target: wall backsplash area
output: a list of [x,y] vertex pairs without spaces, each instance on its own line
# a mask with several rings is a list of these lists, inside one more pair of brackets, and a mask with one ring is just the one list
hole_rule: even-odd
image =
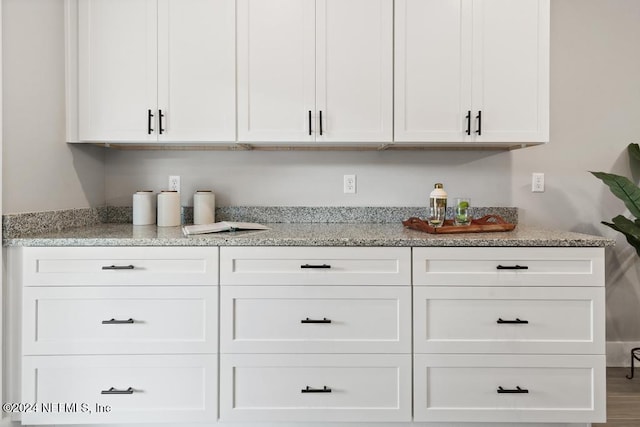
[[[515,151],[334,151],[263,152],[241,151],[145,151],[117,150],[64,144],[64,5],[62,0],[3,0],[3,82],[4,90],[3,205],[5,214],[114,206],[130,206],[133,191],[147,189],[158,191],[167,187],[169,175],[181,175],[182,205],[191,205],[194,190],[211,189],[216,193],[216,206],[424,206],[435,182],[443,182],[450,197],[467,196],[475,206],[516,206],[519,210],[519,223],[601,235],[617,240],[617,247],[607,250],[607,338],[611,346],[630,346],[640,341],[640,260],[622,238],[599,223],[625,211],[623,206],[587,171],[600,170],[631,176],[625,149],[630,142],[640,142],[640,53],[636,45],[640,37],[640,3],[626,0],[552,0],[551,5],[551,115],[549,144]],[[545,172],[546,186],[545,193],[531,193],[531,173]],[[344,174],[357,174],[357,194],[343,194]]]

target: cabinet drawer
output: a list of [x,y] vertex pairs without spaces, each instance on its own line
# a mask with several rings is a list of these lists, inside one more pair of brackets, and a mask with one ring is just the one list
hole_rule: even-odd
[[352,421],[411,421],[411,355],[228,355],[222,354],[221,358],[220,385],[220,417],[222,421],[323,421],[327,422]]
[[[217,360],[215,355],[163,356],[28,356],[23,358],[22,402],[77,404],[75,408],[51,408],[50,412],[30,412],[22,414],[22,422],[26,424],[109,423],[140,422],[186,422],[215,421],[217,412]],[[129,391],[125,394],[102,394],[112,388],[120,392]],[[110,408],[110,412],[99,412],[97,405]],[[81,410],[83,403],[91,412]]]
[[411,285],[411,263],[410,248],[321,247],[222,247],[220,254],[220,284],[225,285],[299,285],[307,284],[326,285]]
[[419,353],[544,353],[567,354],[605,354],[605,301],[604,288],[518,287],[415,287],[414,292],[414,352]]
[[147,353],[215,353],[217,349],[217,287],[180,286],[176,287],[32,287],[23,289],[23,354],[124,354]]
[[533,248],[529,247],[505,248],[478,248],[461,247],[457,248],[413,248],[413,282],[414,286],[441,285],[457,285],[472,286],[476,285],[505,286],[521,285],[536,286],[604,286],[604,248]]
[[[414,366],[414,421],[500,422],[605,422],[605,356],[565,355],[561,356],[487,355],[415,355]],[[528,393],[516,393],[526,389]]]
[[363,287],[356,286],[221,286],[221,353],[289,353],[296,352],[319,353],[411,353],[411,287],[389,286]]
[[81,285],[85,286],[100,285],[218,285],[218,248],[182,247],[56,247],[54,248],[23,248],[23,276],[24,286],[36,286],[53,285],[66,286]]

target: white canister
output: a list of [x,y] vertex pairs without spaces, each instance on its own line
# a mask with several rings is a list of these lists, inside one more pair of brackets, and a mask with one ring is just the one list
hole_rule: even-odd
[[215,196],[213,192],[209,190],[199,190],[194,194],[193,201],[193,214],[194,224],[198,225],[203,224],[215,223]]
[[162,227],[177,226],[181,225],[180,200],[180,194],[176,191],[167,191],[163,190],[157,197],[157,226]]
[[150,190],[145,190],[143,191],[138,191],[133,194],[133,225],[151,225],[156,223],[156,195]]

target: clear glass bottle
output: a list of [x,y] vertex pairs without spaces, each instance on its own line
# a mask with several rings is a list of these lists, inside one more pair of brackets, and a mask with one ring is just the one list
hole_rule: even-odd
[[445,220],[447,203],[447,194],[443,187],[443,183],[436,183],[432,192],[430,193],[428,219],[430,225],[434,227],[438,227],[443,225]]

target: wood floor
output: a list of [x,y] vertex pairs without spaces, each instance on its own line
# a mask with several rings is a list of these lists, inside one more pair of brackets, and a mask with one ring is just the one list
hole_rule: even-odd
[[624,376],[630,373],[629,368],[607,368],[607,424],[593,424],[593,427],[640,427],[640,367],[636,367],[635,376],[633,380],[629,380]]

